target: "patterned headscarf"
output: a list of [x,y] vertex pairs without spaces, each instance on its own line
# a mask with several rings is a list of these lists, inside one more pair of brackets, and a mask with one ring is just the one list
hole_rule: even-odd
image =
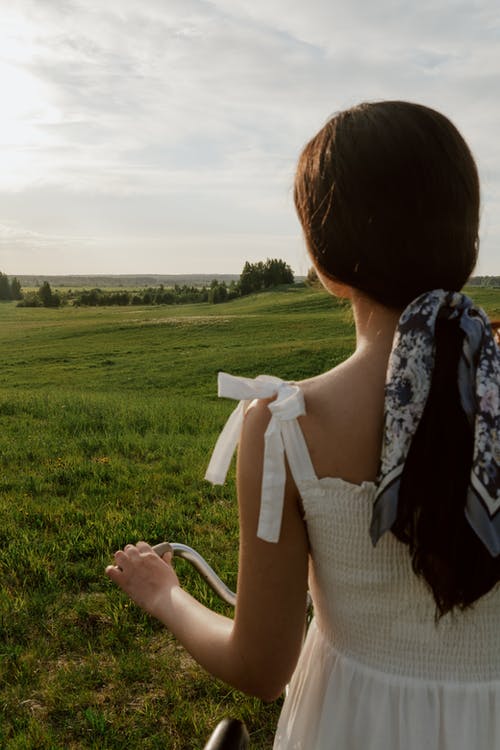
[[412,439],[416,432],[430,391],[435,355],[434,335],[437,319],[456,319],[464,334],[463,345],[457,373],[461,405],[474,433],[473,459],[465,507],[466,519],[493,557],[497,557],[500,553],[500,352],[494,339],[489,321],[485,313],[466,296],[460,293],[435,290],[421,295],[406,308],[399,321],[389,361],[386,381],[384,438],[370,533],[374,545],[396,521],[400,481]]

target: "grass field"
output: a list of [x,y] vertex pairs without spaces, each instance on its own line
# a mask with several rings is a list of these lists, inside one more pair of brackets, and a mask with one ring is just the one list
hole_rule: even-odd
[[[210,452],[234,403],[216,398],[216,373],[221,369],[250,376],[265,372],[296,380],[330,368],[352,352],[354,335],[350,311],[321,292],[298,288],[268,293],[223,304],[169,307],[28,309],[0,303],[0,342],[2,357],[0,396],[0,747],[8,750],[88,748],[201,748],[212,728],[225,714],[243,718],[251,731],[253,749],[270,748],[280,703],[267,705],[235,692],[203,673],[160,626],[138,610],[103,576],[112,551],[136,539],[182,541],[199,549],[234,588],[237,562],[237,515],[233,480],[221,488],[213,488],[202,479]],[[178,570],[192,593],[224,612],[191,571],[179,563]],[[494,317],[500,318],[500,290],[473,289],[472,295]]]

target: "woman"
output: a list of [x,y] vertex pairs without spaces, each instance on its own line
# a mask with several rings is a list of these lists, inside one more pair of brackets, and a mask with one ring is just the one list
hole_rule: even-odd
[[[472,155],[458,132],[445,117],[423,106],[402,102],[363,104],[333,117],[305,148],[298,165],[294,197],[311,259],[324,285],[332,294],[350,299],[356,324],[356,351],[349,359],[326,373],[295,385],[267,377],[251,380],[220,375],[220,394],[242,400],[219,440],[206,477],[214,482],[223,482],[234,444],[239,440],[238,489],[241,534],[237,603],[234,622],[207,610],[182,589],[168,559],[160,560],[143,541],[117,552],[107,574],[141,606],[164,623],[206,669],[238,688],[268,700],[277,697],[291,678],[275,741],[275,748],[356,750],[500,748],[500,578],[499,447],[499,355],[486,316],[459,292],[476,265],[480,185]],[[313,596],[315,616],[301,653],[307,584]]]

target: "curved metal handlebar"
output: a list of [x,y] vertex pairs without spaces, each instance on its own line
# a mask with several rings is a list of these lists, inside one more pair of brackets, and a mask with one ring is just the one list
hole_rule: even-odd
[[224,583],[207,562],[196,550],[184,544],[176,543],[163,542],[152,547],[153,550],[161,557],[167,552],[171,551],[174,556],[188,561],[198,572],[214,592],[225,602],[234,608],[236,601],[236,594]]

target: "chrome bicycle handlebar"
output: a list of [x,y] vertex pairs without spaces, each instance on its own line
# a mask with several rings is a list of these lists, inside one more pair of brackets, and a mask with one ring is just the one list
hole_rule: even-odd
[[198,572],[214,592],[225,602],[234,608],[236,601],[236,594],[225,584],[208,563],[196,550],[184,544],[178,543],[163,542],[152,547],[152,548],[160,557],[170,550],[174,556],[188,561]]

